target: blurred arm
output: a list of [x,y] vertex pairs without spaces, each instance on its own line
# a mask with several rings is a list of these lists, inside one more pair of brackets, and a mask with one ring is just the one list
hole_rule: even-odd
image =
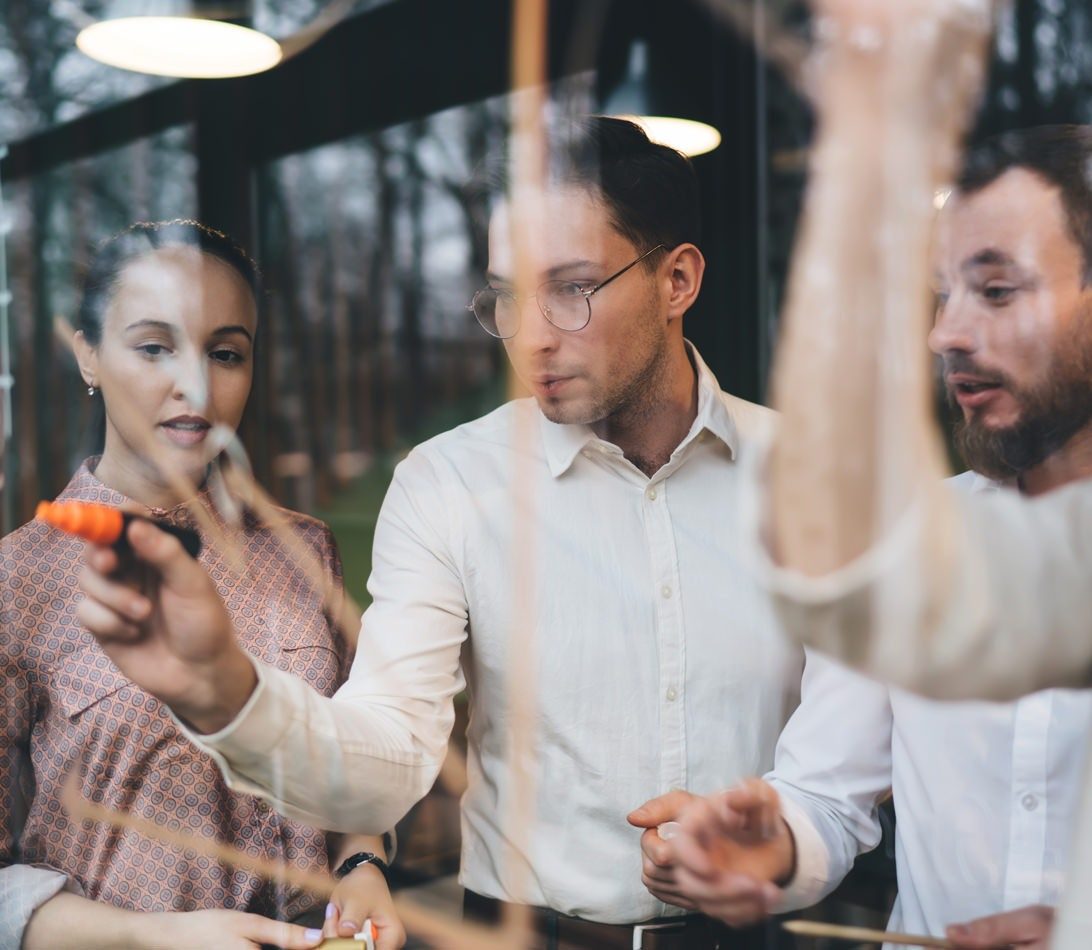
[[943,468],[930,407],[925,355],[927,259],[934,189],[951,178],[959,133],[980,78],[988,3],[921,0],[895,5],[846,0],[821,0],[832,34],[816,66],[819,125],[806,211],[796,252],[774,391],[783,416],[768,459],[766,546],[770,553],[769,582],[783,622],[795,638],[898,684],[942,698],[1012,698],[1043,687],[1087,685],[1092,664],[1092,646],[1084,620],[1092,610],[1092,483],[1078,484],[1030,502],[1012,493],[967,497],[940,481]]
[[783,416],[769,459],[770,495],[769,538],[778,563],[812,577],[846,566],[886,536],[925,488],[945,473],[931,416],[925,339],[928,325],[929,247],[935,190],[949,181],[958,155],[958,140],[981,77],[988,4],[930,0],[881,5],[858,0],[816,0],[822,40],[813,64],[818,124],[806,204],[794,258],[774,380],[774,401]]

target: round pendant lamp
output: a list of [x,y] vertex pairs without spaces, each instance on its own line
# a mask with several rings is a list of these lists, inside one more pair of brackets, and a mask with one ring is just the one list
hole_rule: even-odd
[[237,8],[212,9],[207,3],[189,3],[176,0],[149,0],[142,2],[124,1],[107,5],[108,16],[83,28],[75,40],[79,49],[93,59],[118,68],[167,77],[211,79],[249,75],[270,69],[281,61],[283,53],[276,40],[237,21],[244,10]]
[[603,112],[608,115],[628,119],[641,127],[652,141],[669,146],[691,157],[707,153],[718,147],[721,141],[720,132],[713,126],[693,118],[675,115],[673,110],[657,108],[657,98],[655,85],[650,75],[648,45],[645,40],[635,40],[630,47],[625,71],[619,82],[603,96]]

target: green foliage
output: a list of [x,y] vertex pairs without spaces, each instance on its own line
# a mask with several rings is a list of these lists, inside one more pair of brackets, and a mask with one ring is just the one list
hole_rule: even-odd
[[433,436],[489,412],[504,401],[504,378],[498,377],[454,402],[437,407],[398,450],[380,455],[369,470],[336,495],[331,506],[314,513],[332,527],[344,564],[346,588],[363,609],[371,602],[365,586],[371,569],[372,545],[377,517],[396,465],[412,446]]

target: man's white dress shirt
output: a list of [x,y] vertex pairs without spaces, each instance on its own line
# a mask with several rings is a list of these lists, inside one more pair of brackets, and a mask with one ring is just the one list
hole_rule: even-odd
[[[889,926],[893,930],[942,935],[946,925],[1035,904],[1057,905],[1061,899],[1079,808],[1087,742],[1092,719],[1092,695],[1088,691],[1046,690],[1009,703],[935,701],[887,686],[849,670],[821,654],[809,650],[802,685],[802,703],[781,736],[771,780],[782,795],[783,812],[797,841],[798,871],[785,896],[785,907],[809,905],[833,888],[850,868],[857,852],[871,847],[880,839],[875,804],[889,786],[893,791],[897,817],[896,842],[898,896]],[[969,472],[947,483],[977,495],[1017,495]],[[906,644],[912,666],[921,662],[911,643]]]
[[801,705],[782,736],[770,779],[781,794],[785,816],[797,842],[798,873],[785,895],[785,908],[811,905],[839,884],[858,854],[879,842],[876,802],[891,787],[897,815],[896,844],[898,894],[889,925],[892,930],[941,936],[947,925],[1033,904],[1057,905],[1062,891],[1081,789],[1085,746],[1092,719],[1092,696],[1084,691],[1048,690],[1008,704],[928,700],[872,681],[809,651],[803,680]]
[[[531,400],[516,401],[417,447],[398,467],[377,523],[370,594],[351,678],[329,702],[287,675],[262,667],[259,687],[236,721],[216,736],[195,738],[220,761],[231,786],[268,796],[286,814],[329,827],[381,833],[427,791],[444,755],[453,718],[452,699],[463,687],[462,659],[471,691],[467,792],[462,805],[462,884],[482,895],[548,907],[592,920],[635,923],[670,911],[640,884],[639,830],[626,825],[627,811],[676,787],[710,792],[771,767],[778,734],[797,702],[803,653],[780,637],[766,599],[740,561],[739,448],[768,423],[769,411],[721,392],[715,378],[691,349],[699,383],[697,419],[666,465],[650,479],[585,426],[551,424]],[[509,750],[514,636],[529,636],[536,712],[528,748]],[[530,824],[511,834],[513,768],[530,768],[536,793]],[[530,564],[532,616],[517,616],[518,565]]]

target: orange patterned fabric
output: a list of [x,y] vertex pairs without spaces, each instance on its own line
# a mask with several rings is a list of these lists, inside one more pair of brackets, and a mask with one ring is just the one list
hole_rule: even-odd
[[[159,701],[125,679],[75,618],[84,542],[36,521],[4,538],[0,564],[0,867],[20,862],[46,865],[76,878],[89,898],[140,911],[185,910],[220,907],[290,918],[316,904],[313,897],[130,832],[71,822],[58,803],[62,784],[73,763],[83,762],[82,793],[94,802],[240,847],[251,854],[321,871],[328,867],[324,834],[278,816],[259,799],[229,791],[212,759],[184,739]],[[297,536],[323,560],[331,591],[315,591],[270,529],[251,515],[237,531],[246,554],[246,575],[238,576],[205,536],[200,560],[217,585],[245,648],[264,662],[296,674],[323,694],[331,695],[347,673],[347,653],[324,608],[324,595],[341,596],[341,564],[331,533],[323,523],[292,512],[280,512]],[[127,501],[93,477],[94,458],[85,463],[58,499],[119,505]],[[149,511],[152,516],[196,528],[191,512],[184,508]],[[201,499],[218,523],[224,524],[205,494]]]

